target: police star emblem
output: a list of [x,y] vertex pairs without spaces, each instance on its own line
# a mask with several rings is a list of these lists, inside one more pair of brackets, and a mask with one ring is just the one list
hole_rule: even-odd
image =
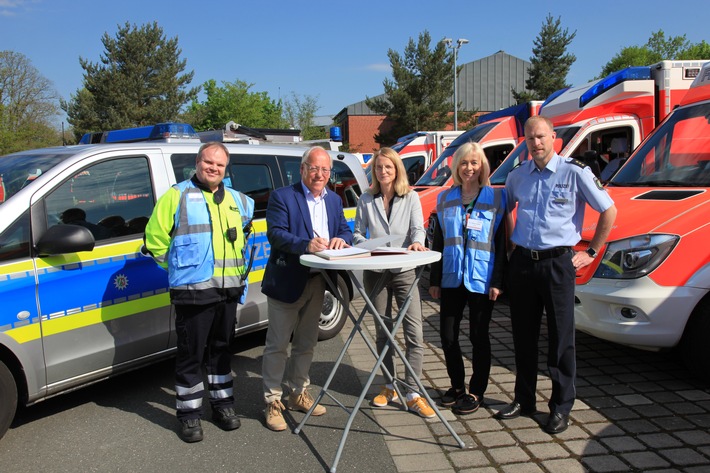
[[122,274],[117,274],[114,280],[114,285],[116,289],[122,290],[126,289],[128,285],[128,279],[126,275]]
[[594,181],[598,189],[602,190],[604,189],[603,185],[600,180],[596,177],[594,177]]

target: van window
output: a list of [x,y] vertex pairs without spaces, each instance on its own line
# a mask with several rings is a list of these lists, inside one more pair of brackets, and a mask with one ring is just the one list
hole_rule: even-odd
[[30,230],[30,225],[29,210],[27,210],[12,224],[0,235],[0,262],[10,261],[15,259],[30,258],[30,244],[29,240]]
[[255,207],[254,218],[264,218],[270,194],[274,189],[274,182],[269,167],[265,165],[255,164],[233,164],[230,167],[231,178],[229,183],[225,177],[225,184],[247,195],[253,199],[255,203]]
[[51,192],[45,199],[48,226],[61,223],[79,225],[89,229],[97,241],[110,238],[143,233],[155,201],[153,193],[147,159],[143,157],[132,157],[105,161],[83,169]]
[[[425,170],[425,158],[422,154],[417,156],[407,157],[402,160],[403,162],[410,186],[413,186],[421,176]],[[368,174],[370,169],[368,166]]]
[[171,159],[176,184],[188,179],[190,179],[195,172],[196,166],[196,153],[189,154],[172,154]]

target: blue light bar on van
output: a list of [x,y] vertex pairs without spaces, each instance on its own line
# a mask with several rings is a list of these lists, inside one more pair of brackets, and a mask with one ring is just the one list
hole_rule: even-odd
[[199,137],[191,125],[183,123],[162,123],[154,126],[149,138],[150,140],[169,139],[195,139],[199,140]]
[[530,116],[530,103],[522,103],[524,104],[515,105],[480,116],[478,119],[479,124],[487,122],[495,119],[512,116],[515,120],[517,129],[519,136],[523,136],[523,128],[525,123]]
[[651,79],[651,72],[650,67],[642,66],[636,67],[628,67],[612,74],[601,80],[580,96],[579,103],[580,109],[597,97],[620,83],[631,80],[646,80]]
[[80,141],[80,144],[98,143],[120,143],[150,141],[161,140],[170,141],[176,139],[181,139],[199,140],[199,137],[191,125],[183,123],[171,123],[173,122],[139,127],[95,133],[88,133],[84,135]]

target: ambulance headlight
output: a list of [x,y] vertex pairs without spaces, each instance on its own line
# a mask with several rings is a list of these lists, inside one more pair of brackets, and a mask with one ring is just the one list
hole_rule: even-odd
[[593,277],[609,279],[633,279],[642,277],[650,273],[662,263],[670,253],[680,239],[678,235],[662,234],[647,234],[609,243],[602,260]]

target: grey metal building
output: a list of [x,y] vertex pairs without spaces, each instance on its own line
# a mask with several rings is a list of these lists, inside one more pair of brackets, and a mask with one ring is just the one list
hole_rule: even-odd
[[[525,90],[525,83],[529,76],[528,71],[530,62],[508,54],[501,50],[494,54],[462,65],[457,81],[458,111],[469,111],[478,110],[481,114],[505,108],[515,103],[512,93],[513,89],[519,91]],[[344,141],[350,143],[352,151],[369,152],[378,147],[374,140],[374,136],[387,126],[386,117],[373,112],[363,100],[344,107],[334,118],[334,123],[342,128]]]

